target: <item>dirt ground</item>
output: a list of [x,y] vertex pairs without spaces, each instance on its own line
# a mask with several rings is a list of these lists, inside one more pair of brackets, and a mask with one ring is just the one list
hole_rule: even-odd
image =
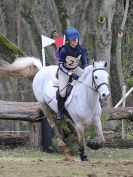
[[[97,153],[93,152],[93,155],[98,159],[94,160],[92,156],[90,161],[86,162],[81,162],[78,157],[71,157],[70,161],[64,161],[64,156],[63,156],[59,154],[50,154],[39,152],[25,152],[21,151],[17,152],[13,151],[6,152],[4,151],[0,151],[0,177],[133,177],[133,160],[125,160],[121,158],[122,151],[121,150],[120,157],[115,158],[117,157],[112,156],[112,158],[108,159],[101,160],[99,155],[98,154],[102,152]],[[110,156],[111,152],[108,154],[109,151],[106,150],[105,154]],[[132,155],[133,149],[128,153]],[[115,152],[116,154],[119,150]],[[125,154],[125,149],[124,152]],[[102,153],[104,152],[103,150]]]
[[99,161],[81,162],[77,160],[75,160],[67,162],[60,159],[50,159],[50,160],[42,158],[30,159],[32,158],[9,158],[8,157],[0,159],[0,177],[133,177],[133,161]]

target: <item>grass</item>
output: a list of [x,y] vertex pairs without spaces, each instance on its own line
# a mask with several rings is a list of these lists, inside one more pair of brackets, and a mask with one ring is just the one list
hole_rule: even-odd
[[90,159],[94,160],[98,159],[99,160],[133,160],[133,151],[132,147],[131,149],[116,149],[108,148],[110,149],[106,148],[103,148],[103,149],[96,151],[91,151],[88,153],[90,158]]
[[[92,150],[87,150],[86,153],[92,161],[93,160],[133,160],[133,148],[127,149],[116,149],[108,148],[104,148],[96,151]],[[0,158],[10,157],[17,158],[39,158],[60,159],[58,158],[62,159],[65,157],[61,154],[55,153],[46,153],[41,151],[37,151],[22,149],[17,149],[15,150],[0,150]],[[72,157],[77,159],[80,157],[76,156],[72,156]]]

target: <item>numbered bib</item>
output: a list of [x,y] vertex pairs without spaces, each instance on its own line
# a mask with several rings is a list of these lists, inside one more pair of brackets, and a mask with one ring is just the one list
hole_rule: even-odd
[[72,69],[76,68],[78,66],[81,56],[80,54],[77,58],[71,56],[67,56],[65,60],[65,67]]

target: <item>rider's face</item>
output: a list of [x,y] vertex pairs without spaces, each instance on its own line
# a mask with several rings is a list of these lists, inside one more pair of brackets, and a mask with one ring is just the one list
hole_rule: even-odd
[[70,41],[70,45],[74,48],[76,47],[79,41],[78,37],[77,39],[74,39]]

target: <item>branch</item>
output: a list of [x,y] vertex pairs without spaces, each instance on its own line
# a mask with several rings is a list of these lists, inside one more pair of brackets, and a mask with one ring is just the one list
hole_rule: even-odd
[[11,50],[12,52],[19,56],[24,56],[25,55],[24,52],[13,43],[7,39],[4,35],[0,34],[0,44],[4,45],[7,49]]

